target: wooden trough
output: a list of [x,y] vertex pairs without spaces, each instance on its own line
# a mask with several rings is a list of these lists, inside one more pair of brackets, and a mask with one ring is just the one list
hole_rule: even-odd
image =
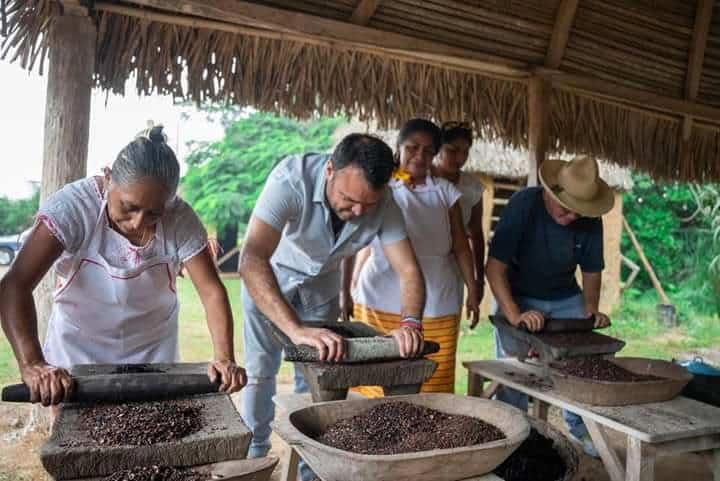
[[596,406],[622,406],[667,401],[676,397],[693,377],[682,367],[666,361],[642,358],[624,357],[612,357],[607,360],[637,374],[656,376],[663,379],[632,382],[620,382],[600,381],[569,375],[552,367],[560,363],[550,364],[548,370],[556,390],[560,394],[575,401]]
[[[499,402],[449,394],[418,394],[385,398],[325,402],[290,411],[275,421],[273,426],[276,433],[295,449],[323,481],[438,481],[461,480],[489,473],[507,458],[528,436],[530,429],[529,422],[520,410]],[[365,455],[341,450],[322,444],[314,439],[329,426],[340,420],[358,415],[376,405],[396,401],[404,401],[451,414],[472,416],[497,426],[506,435],[505,439],[479,445],[452,449],[443,449],[396,455]]]

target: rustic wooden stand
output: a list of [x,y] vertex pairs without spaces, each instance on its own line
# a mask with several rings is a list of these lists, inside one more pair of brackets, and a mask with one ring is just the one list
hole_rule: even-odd
[[[555,392],[549,379],[546,387],[540,387],[537,381],[546,377],[542,367],[508,359],[499,360],[470,362],[463,363],[469,373],[468,394],[472,396],[491,397],[501,384],[525,393],[533,399],[532,414],[546,420],[549,404],[572,411],[582,417],[612,481],[653,481],[655,459],[661,455],[713,450],[713,472],[715,481],[720,481],[720,408],[681,397],[666,402],[616,407],[603,407],[577,403]],[[627,435],[627,462],[623,463],[610,445],[606,431],[607,427]],[[490,382],[488,388],[484,387],[485,382]]]
[[[284,411],[291,411],[312,405],[313,401],[310,395],[306,394],[291,394],[287,395],[278,395],[272,398],[277,408]],[[288,452],[284,460],[282,470],[281,481],[296,481],[298,472],[298,464],[300,460],[300,456],[292,446],[288,446]],[[492,474],[461,480],[446,480],[449,481],[503,481],[502,479]],[[359,394],[350,393],[349,397],[357,397],[362,398]],[[399,479],[396,481],[413,481]]]

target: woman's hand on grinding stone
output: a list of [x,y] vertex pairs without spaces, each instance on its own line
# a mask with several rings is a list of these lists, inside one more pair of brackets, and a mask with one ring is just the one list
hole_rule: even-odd
[[247,384],[247,378],[245,369],[239,366],[233,360],[216,360],[208,365],[208,375],[211,382],[221,381],[219,391],[230,394],[241,390]]

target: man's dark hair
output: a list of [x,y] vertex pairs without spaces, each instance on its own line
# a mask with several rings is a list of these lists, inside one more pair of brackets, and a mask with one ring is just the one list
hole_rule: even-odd
[[372,135],[359,133],[346,135],[336,147],[332,155],[332,165],[334,170],[338,171],[349,166],[360,168],[363,172],[365,178],[374,190],[379,190],[387,184],[396,166],[391,148],[381,139]]

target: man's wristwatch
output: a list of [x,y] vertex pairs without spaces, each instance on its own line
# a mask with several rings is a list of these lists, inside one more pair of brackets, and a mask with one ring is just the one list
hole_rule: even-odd
[[423,325],[421,320],[416,317],[412,316],[404,316],[400,322],[400,327],[410,327],[422,332],[423,330]]

